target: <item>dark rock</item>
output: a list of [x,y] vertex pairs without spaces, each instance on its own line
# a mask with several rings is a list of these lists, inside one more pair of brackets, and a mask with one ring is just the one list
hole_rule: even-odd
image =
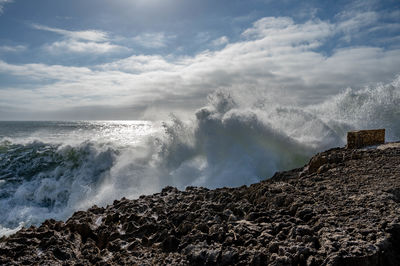
[[160,193],[141,197],[135,200],[121,199],[104,208],[94,206],[87,211],[79,211],[65,222],[47,220],[39,227],[24,228],[12,236],[0,238],[0,265],[151,265],[155,264],[172,265],[400,265],[400,148],[354,150],[337,148],[315,155],[305,167],[275,174],[272,178],[250,186],[212,190],[188,186],[184,192],[172,187],[165,187]]
[[163,250],[167,252],[171,252],[176,251],[179,245],[179,241],[176,237],[171,235],[172,236],[168,236],[162,243],[162,246]]

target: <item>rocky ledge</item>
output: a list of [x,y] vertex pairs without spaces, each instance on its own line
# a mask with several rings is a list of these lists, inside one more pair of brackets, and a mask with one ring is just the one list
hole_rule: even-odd
[[209,190],[205,188],[188,187],[184,192],[168,186],[160,193],[148,196],[142,196],[136,200],[122,199],[105,208],[93,207],[86,211],[78,211],[66,222],[47,220],[39,227],[24,228],[12,236],[0,238],[0,264],[79,265],[97,264],[102,265],[153,264],[194,265],[233,265],[400,265],[400,145],[393,144],[370,149],[349,149],[337,148],[315,155],[305,167],[275,174],[272,178],[250,186]]

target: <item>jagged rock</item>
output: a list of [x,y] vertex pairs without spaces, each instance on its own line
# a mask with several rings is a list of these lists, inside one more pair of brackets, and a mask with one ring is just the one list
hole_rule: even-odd
[[373,149],[345,149],[337,148],[317,154],[303,168],[277,173],[270,179],[249,186],[211,190],[203,188],[189,187],[183,192],[171,187],[166,187],[159,193],[130,200],[123,198],[104,208],[94,206],[87,211],[78,211],[66,222],[47,220],[39,227],[24,228],[9,237],[0,238],[0,265],[26,264],[49,265],[152,265],[156,264],[177,265],[390,265],[400,265],[400,145],[386,145]]

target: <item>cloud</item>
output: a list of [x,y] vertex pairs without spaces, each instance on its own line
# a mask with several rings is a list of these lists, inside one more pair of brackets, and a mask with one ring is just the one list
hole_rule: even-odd
[[[400,24],[398,19],[400,14],[399,10],[379,10],[380,1],[376,0],[359,0],[350,2],[344,8],[342,12],[338,13],[335,17],[337,22],[335,25],[338,35],[340,35],[340,40],[349,43],[357,41],[378,43],[380,39],[375,36],[377,35],[388,35],[388,31],[395,34],[399,32]],[[375,35],[372,39],[371,34]]]
[[100,42],[102,43],[94,42],[83,42],[71,39],[68,40],[58,41],[44,46],[47,51],[51,53],[56,54],[68,52],[72,53],[95,54],[117,53],[122,52],[127,52],[131,50],[123,46],[112,44],[109,42]]
[[131,50],[126,47],[111,43],[111,41],[108,33],[101,31],[96,30],[74,31],[67,30],[63,29],[55,28],[37,24],[31,24],[34,29],[46,31],[55,33],[63,36],[62,40],[54,42],[53,43],[44,45],[44,49],[53,54],[75,53],[84,54],[99,54],[114,53],[127,52]]
[[0,0],[0,16],[4,11],[4,5],[8,3],[12,3],[14,1],[12,0]]
[[34,64],[24,64],[22,65],[10,64],[1,60],[0,61],[0,73],[6,73],[10,74],[14,76],[23,77],[29,79],[42,81],[45,80],[50,80],[61,81],[66,82],[75,81],[83,77],[91,74],[93,72],[89,68],[83,67],[74,67],[58,65]]
[[229,40],[226,36],[223,36],[219,38],[212,41],[212,45],[215,46],[221,46],[226,44],[230,41]]
[[27,48],[27,46],[23,45],[18,45],[14,46],[2,45],[4,46],[0,46],[0,52],[10,52],[15,53],[25,51]]
[[338,31],[344,31],[344,36],[341,38],[350,43],[355,34],[360,34],[360,29],[366,27],[376,24],[379,18],[378,13],[374,12],[361,12],[352,10],[354,11],[348,11],[340,15],[341,21],[338,23],[337,28]]
[[79,40],[98,42],[101,42],[109,40],[108,33],[101,31],[95,30],[75,31],[71,31],[63,29],[48,27],[43,25],[35,24],[31,24],[34,29],[52,32],[55,33],[62,35],[70,39]]
[[178,67],[176,63],[167,62],[165,58],[159,55],[134,55],[129,57],[96,67],[104,71],[120,71],[126,73],[136,74],[145,72],[162,71],[170,71],[173,69]]
[[139,45],[148,48],[162,48],[167,46],[168,42],[171,39],[175,37],[173,36],[167,36],[166,34],[162,32],[157,32],[159,33],[145,33],[135,36],[133,39],[134,42]]
[[290,44],[296,45],[310,43],[319,43],[321,40],[333,35],[334,25],[318,20],[309,21],[303,24],[295,24],[291,18],[287,17],[281,17],[277,18],[273,17],[266,17],[255,22],[252,27],[244,31],[242,35],[249,39],[262,39],[268,41],[269,46],[287,45]]
[[195,41],[198,43],[203,43],[208,42],[211,38],[211,34],[208,32],[201,32],[197,33],[195,37]]
[[285,104],[302,104],[317,103],[339,92],[347,87],[360,87],[373,83],[390,81],[397,75],[400,68],[400,48],[391,49],[369,46],[351,46],[334,49],[329,55],[321,51],[321,47],[331,42],[333,38],[342,37],[337,29],[340,22],[334,23],[314,19],[301,23],[295,23],[292,19],[285,17],[267,17],[257,21],[249,28],[243,31],[241,41],[232,42],[214,51],[207,50],[193,56],[136,55],[112,62],[91,67],[69,67],[56,65],[36,64],[15,65],[0,61],[0,72],[22,79],[32,80],[33,87],[8,88],[3,86],[0,105],[7,103],[15,107],[26,108],[27,104],[33,110],[61,111],[61,109],[70,110],[79,107],[102,106],[108,110],[114,110],[116,115],[134,106],[133,119],[139,119],[146,108],[157,109],[159,114],[166,114],[174,110],[192,110],[202,106],[207,94],[217,89],[227,89],[247,94],[256,91],[267,96],[270,101]]

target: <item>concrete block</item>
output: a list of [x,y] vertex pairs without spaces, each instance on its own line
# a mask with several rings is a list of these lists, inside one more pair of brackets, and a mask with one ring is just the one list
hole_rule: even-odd
[[373,145],[384,144],[385,142],[385,129],[375,129],[373,130],[366,130],[352,131],[347,133],[347,148],[351,149],[355,149]]

